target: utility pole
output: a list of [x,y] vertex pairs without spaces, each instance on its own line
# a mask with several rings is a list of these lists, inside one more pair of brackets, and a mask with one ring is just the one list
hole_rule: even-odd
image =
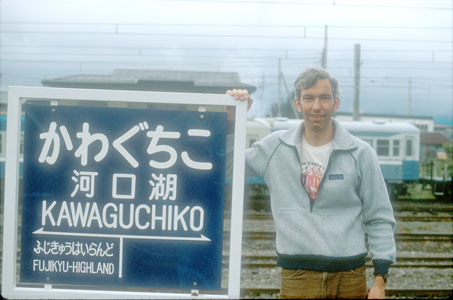
[[408,96],[408,116],[411,116],[412,114],[411,108],[412,104],[412,79],[410,78],[408,82],[408,93],[409,91]]
[[324,40],[324,47],[322,52],[321,65],[322,68],[326,69],[327,65],[327,39],[328,27],[329,26],[325,25]]
[[289,89],[284,75],[282,73],[281,75],[281,79],[287,95],[287,101],[289,102],[288,104],[291,108],[291,110],[295,118],[295,119],[299,119],[299,114],[296,109],[292,101],[290,101],[294,99],[291,99],[291,93]]
[[281,117],[281,58],[279,58],[278,61],[278,98],[277,113],[278,117]]
[[360,44],[355,44],[354,49],[354,92],[353,113],[353,120],[355,121],[359,121],[360,119]]
[[263,71],[262,78],[262,85],[261,102],[261,110],[262,114],[261,112],[262,117],[265,117],[266,114],[265,113],[264,101],[265,83],[265,74]]

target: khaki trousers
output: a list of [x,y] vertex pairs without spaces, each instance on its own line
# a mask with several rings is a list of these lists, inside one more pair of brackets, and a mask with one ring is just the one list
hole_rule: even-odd
[[282,269],[282,274],[280,296],[281,299],[330,299],[336,298],[351,299],[365,299],[367,296],[366,273],[365,265],[352,270],[339,272],[318,272],[318,271]]

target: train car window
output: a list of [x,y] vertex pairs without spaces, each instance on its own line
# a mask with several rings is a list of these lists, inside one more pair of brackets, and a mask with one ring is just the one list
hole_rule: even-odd
[[412,140],[406,140],[406,148],[405,152],[406,156],[412,156],[413,149],[411,148],[413,148],[412,145]]
[[379,140],[378,138],[377,143],[377,155],[380,156],[389,156],[390,152],[390,144],[389,140]]
[[399,156],[400,150],[400,141],[398,140],[393,140],[393,156]]
[[428,125],[424,124],[417,124],[415,125],[418,129],[419,128],[420,131],[424,131],[424,132],[428,131]]

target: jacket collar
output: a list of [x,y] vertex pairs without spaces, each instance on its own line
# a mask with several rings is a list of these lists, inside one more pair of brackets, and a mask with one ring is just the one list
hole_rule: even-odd
[[[351,134],[344,129],[338,121],[332,118],[334,129],[334,137],[332,143],[334,149],[345,150],[350,150],[356,148],[357,146]],[[280,140],[284,143],[290,146],[294,146],[299,149],[301,143],[304,132],[304,123],[302,120],[300,124],[287,130],[286,132],[281,135]]]

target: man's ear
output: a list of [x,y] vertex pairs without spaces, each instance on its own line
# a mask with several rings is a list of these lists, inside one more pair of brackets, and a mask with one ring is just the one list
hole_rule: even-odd
[[302,112],[302,110],[300,102],[297,98],[294,98],[294,104],[298,112]]
[[336,98],[335,101],[333,109],[333,112],[336,112],[339,107],[341,102],[340,99],[341,98]]

